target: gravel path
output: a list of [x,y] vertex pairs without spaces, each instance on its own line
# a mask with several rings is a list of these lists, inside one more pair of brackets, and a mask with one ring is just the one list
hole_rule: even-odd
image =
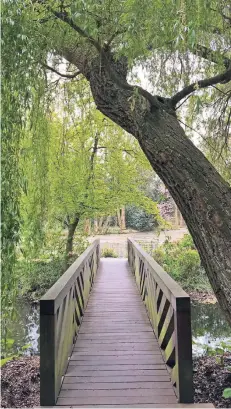
[[132,237],[133,239],[138,241],[147,252],[153,249],[158,245],[164,242],[168,238],[173,241],[178,240],[188,233],[188,230],[185,228],[177,230],[170,230],[161,232],[158,236],[155,232],[137,232],[116,234],[98,235],[92,236],[88,238],[91,243],[95,239],[99,237],[100,241],[101,251],[105,248],[109,248],[114,250],[118,257],[127,257],[127,238]]

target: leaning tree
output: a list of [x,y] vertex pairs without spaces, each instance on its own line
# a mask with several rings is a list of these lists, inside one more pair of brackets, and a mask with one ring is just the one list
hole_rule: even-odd
[[[231,321],[231,186],[186,134],[181,124],[183,118],[192,129],[192,123],[201,122],[201,132],[207,147],[211,145],[210,158],[217,149],[220,164],[223,156],[228,168],[230,161],[227,155],[229,144],[231,60],[230,49],[231,8],[228,0],[181,0],[173,2],[166,0],[99,0],[77,0],[69,2],[62,0],[31,0],[33,1],[15,2],[19,11],[14,19],[21,19],[27,33],[28,45],[33,38],[33,44],[43,49],[42,56],[34,62],[48,69],[59,71],[60,63],[64,59],[69,63],[66,75],[77,80],[79,75],[85,77],[89,82],[95,103],[99,110],[117,124],[136,138],[155,171],[166,185],[182,214],[195,243],[215,294],[230,323]],[[140,72],[145,73],[146,84],[151,83],[155,84],[153,93],[138,85],[132,74],[134,67]]]

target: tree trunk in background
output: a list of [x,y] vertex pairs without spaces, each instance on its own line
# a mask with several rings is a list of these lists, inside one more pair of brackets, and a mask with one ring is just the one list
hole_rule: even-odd
[[122,230],[126,230],[126,222],[125,211],[125,207],[122,207],[121,210],[121,224]]
[[175,217],[175,222],[174,223],[176,228],[180,227],[179,226],[178,211],[177,205],[176,205],[174,201],[175,212],[174,219]]
[[110,216],[107,216],[103,225],[103,230],[102,228],[103,234],[104,234],[108,233],[107,232],[110,220]]
[[[154,102],[148,94],[148,99],[136,94],[130,89],[122,85],[126,83],[127,71],[127,61],[123,59],[113,59],[113,55],[108,54],[108,62],[104,64],[100,56],[96,56],[89,60],[85,59],[73,48],[63,50],[63,55],[80,69],[90,83],[93,97],[97,107],[100,111],[136,138],[154,170],[165,184],[181,212],[197,248],[215,294],[227,318],[231,324],[231,188],[219,174],[198,148],[188,138],[179,123],[174,111],[170,106],[168,99],[157,96]],[[110,71],[107,65],[110,64]]]
[[88,235],[92,234],[91,233],[91,221],[90,219],[86,219],[85,222],[84,229],[84,233]]
[[73,252],[73,242],[75,231],[77,227],[79,221],[79,217],[76,216],[73,222],[68,224],[68,232],[66,245],[65,260],[65,269],[69,267],[69,260]]
[[98,228],[99,230],[98,223],[98,219],[96,219],[98,218],[94,219],[94,234],[98,234]]
[[178,208],[179,220],[180,227],[185,227],[185,225],[184,220],[180,211],[179,210]]
[[121,207],[123,208],[117,210],[117,215],[118,225],[120,229],[121,232],[126,229],[125,211],[125,207]]

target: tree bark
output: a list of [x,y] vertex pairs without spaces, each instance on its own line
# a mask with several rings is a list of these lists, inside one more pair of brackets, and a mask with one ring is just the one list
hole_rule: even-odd
[[120,231],[122,231],[121,218],[120,208],[119,210],[118,208],[117,213],[117,219],[118,225],[120,229]]
[[126,230],[126,222],[125,211],[125,207],[122,207],[121,210],[121,224],[122,230]]
[[120,230],[121,232],[126,229],[125,211],[125,207],[123,207],[119,209],[118,208],[117,213],[118,224],[120,228]]
[[97,218],[95,219],[94,220],[94,234],[98,234],[99,227],[98,226],[98,218]]
[[84,233],[88,235],[92,234],[91,233],[91,221],[90,219],[86,219],[85,221],[84,228]]
[[68,224],[68,232],[66,246],[65,259],[65,269],[68,268],[69,264],[69,260],[73,252],[73,242],[75,231],[77,227],[79,221],[79,217],[77,216],[76,216],[73,222]]
[[[99,57],[95,57],[91,61],[80,67],[83,73],[89,81],[94,99],[98,109],[104,114],[136,138],[154,170],[164,182],[182,214],[195,243],[215,294],[227,318],[231,324],[231,189],[199,149],[188,139],[178,121],[174,111],[170,106],[167,98],[157,97],[160,106],[152,105],[151,101],[121,86],[112,79],[107,67],[103,65]],[[111,65],[117,76],[121,78],[121,83],[126,82],[127,68],[126,63],[123,59],[115,61],[109,56]],[[78,66],[79,56],[75,58],[74,52],[66,54],[68,60]]]

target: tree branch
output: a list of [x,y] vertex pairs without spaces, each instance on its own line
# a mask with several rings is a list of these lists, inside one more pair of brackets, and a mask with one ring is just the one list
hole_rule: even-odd
[[105,51],[101,46],[98,41],[97,41],[87,33],[87,32],[77,25],[74,22],[67,14],[66,11],[62,13],[54,10],[49,7],[47,7],[49,11],[55,15],[59,19],[67,24],[74,30],[84,38],[86,38],[88,42],[94,46],[99,53],[103,62],[105,63],[106,70],[107,70],[111,78],[117,85],[123,89],[133,91],[137,89],[139,94],[141,95],[150,102],[151,106],[158,108],[163,107],[156,96],[154,96],[140,86],[135,86],[128,84],[126,80],[125,81],[119,77],[113,68],[112,68]]
[[79,71],[78,71],[72,74],[65,74],[61,73],[52,67],[46,64],[47,63],[40,62],[41,65],[47,69],[48,69],[53,72],[62,77],[72,79],[76,77],[80,74],[82,73]]
[[220,83],[226,83],[230,81],[231,79],[231,69],[230,69],[225,72],[225,73],[217,75],[213,77],[202,80],[199,81],[191,84],[183,89],[177,93],[171,98],[171,102],[174,107],[175,107],[177,103],[181,101],[181,100],[195,91],[199,89],[206,88],[213,85]]
[[84,30],[82,28],[75,24],[73,20],[69,17],[68,16],[66,12],[61,13],[50,8],[48,9],[59,19],[67,24],[72,28],[79,34],[83,37],[86,38],[100,53],[102,50],[102,49],[99,43]]
[[117,31],[111,35],[111,36],[107,42],[106,44],[106,48],[109,48],[114,39],[120,34],[121,34],[126,31],[118,31],[120,30]]

